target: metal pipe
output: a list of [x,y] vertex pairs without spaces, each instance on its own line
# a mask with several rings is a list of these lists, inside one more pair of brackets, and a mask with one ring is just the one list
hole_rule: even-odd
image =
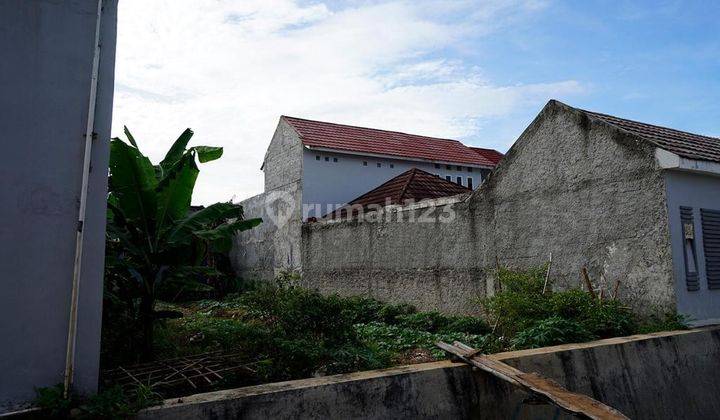
[[64,397],[68,398],[70,389],[73,383],[76,345],[79,291],[82,263],[84,228],[85,221],[92,148],[92,144],[94,137],[94,125],[97,94],[97,84],[99,69],[100,45],[100,36],[102,9],[102,0],[98,0],[95,30],[94,48],[88,109],[82,172],[82,179],[76,236],[76,241],[70,310],[64,378]]

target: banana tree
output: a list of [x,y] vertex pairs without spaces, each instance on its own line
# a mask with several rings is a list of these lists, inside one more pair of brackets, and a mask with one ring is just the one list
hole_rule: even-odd
[[186,287],[190,285],[202,285],[197,279],[213,274],[213,269],[204,264],[208,252],[226,252],[230,249],[233,235],[237,232],[253,228],[261,223],[261,219],[244,220],[242,206],[228,202],[217,203],[193,212],[190,207],[192,195],[199,171],[197,163],[206,163],[220,158],[223,151],[222,147],[201,146],[187,147],[193,133],[189,128],[179,136],[161,162],[155,165],[142,153],[130,131],[125,127],[126,142],[118,138],[111,140],[107,235],[107,276],[115,278],[114,289],[121,289],[126,301],[139,302],[136,313],[142,329],[142,352],[146,359],[152,355],[153,322],[157,315],[154,308],[158,288]]

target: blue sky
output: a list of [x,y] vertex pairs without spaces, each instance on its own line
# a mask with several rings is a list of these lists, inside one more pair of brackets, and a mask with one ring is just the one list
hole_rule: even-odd
[[720,2],[680,1],[627,2],[587,1],[517,0],[314,1],[298,0],[125,0],[120,2],[113,135],[121,135],[123,125],[128,125],[152,159],[159,159],[175,137],[186,127],[194,128],[196,143],[224,146],[224,157],[202,168],[195,199],[198,204],[231,199],[242,199],[262,191],[263,178],[259,166],[280,114],[457,139],[470,144],[506,150],[551,97],[578,107],[708,135],[720,136]]
[[717,19],[720,14],[720,2],[682,2],[678,1],[652,2],[567,1],[550,4],[535,15],[477,41],[477,48],[457,52],[467,55],[468,59],[482,64],[485,75],[500,84],[533,83],[554,79],[575,79],[587,88],[586,94],[571,98],[572,105],[633,119],[711,135],[720,135],[720,26]]

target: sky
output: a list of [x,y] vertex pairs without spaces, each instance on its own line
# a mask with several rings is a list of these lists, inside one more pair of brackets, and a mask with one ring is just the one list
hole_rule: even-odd
[[577,107],[707,135],[720,136],[720,1],[590,1],[514,0],[458,1],[440,0],[386,1],[202,0],[120,0],[112,136],[123,137],[122,128],[126,124],[143,150],[153,161],[159,161],[177,136],[188,126],[196,133],[190,145],[224,146],[224,157],[202,165],[193,200],[194,205],[244,199],[263,191],[262,159],[280,116],[285,115],[455,139],[471,145],[507,150],[550,98]]

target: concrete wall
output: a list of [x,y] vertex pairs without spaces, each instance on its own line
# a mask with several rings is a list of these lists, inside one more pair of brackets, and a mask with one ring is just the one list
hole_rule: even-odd
[[[705,262],[705,252],[702,235],[700,209],[720,210],[720,183],[718,178],[710,176],[677,171],[667,171],[665,175],[667,188],[667,201],[672,245],[675,287],[678,311],[697,320],[720,319],[720,290],[711,290],[708,287]],[[699,275],[699,291],[688,291],[685,279],[684,243],[684,238],[680,216],[679,206],[692,207],[694,212],[694,222],[697,266]]]
[[230,259],[237,274],[245,279],[251,280],[260,279],[264,280],[271,279],[280,271],[300,271],[300,240],[302,208],[302,145],[296,132],[285,122],[281,119],[270,143],[263,167],[265,174],[265,192],[241,202],[246,218],[262,217],[263,222],[259,227],[235,235],[233,248],[230,254]]
[[[62,1],[7,0],[0,3],[0,51],[4,52],[0,65],[0,123],[3,146],[0,183],[0,276],[3,285],[0,297],[0,412],[15,404],[34,398],[34,387],[55,385],[63,381],[78,210],[96,23],[97,0]],[[112,106],[116,28],[116,0],[105,0],[102,20],[100,69],[95,124],[97,135],[93,148],[80,292],[75,382],[78,392],[93,392],[97,386],[99,361],[108,155]]]
[[[216,418],[273,419],[297,418],[308,419],[346,418],[385,419],[449,418],[470,419],[528,419],[573,418],[551,405],[524,404],[526,394],[483,372],[473,372],[468,365],[438,362],[389,369],[271,384],[196,395],[167,401],[163,405],[144,410],[138,414],[138,419],[212,419]],[[720,383],[720,331],[715,328],[690,331],[618,338],[588,343],[498,354],[491,356],[527,372],[537,372],[558,382],[572,391],[584,393],[617,409],[633,419],[700,419],[715,418],[720,410],[720,400],[715,396]]]
[[611,286],[617,278],[622,281],[620,297],[642,312],[674,310],[674,292],[663,175],[657,167],[652,146],[603,122],[591,119],[584,113],[552,100],[516,142],[487,182],[467,202],[451,206],[455,216],[449,223],[445,212],[407,211],[399,213],[400,223],[384,220],[369,222],[316,223],[303,225],[302,242],[303,280],[307,286],[326,292],[369,295],[383,300],[412,302],[421,308],[470,313],[480,309],[474,299],[494,292],[494,279],[489,275],[497,263],[514,268],[525,268],[542,264],[553,254],[552,277],[558,280],[558,287],[578,286],[580,268],[586,266],[598,284],[603,277]]
[[[309,205],[309,211],[304,212],[303,221],[312,216],[320,217],[373,189],[392,178],[412,168],[418,168],[427,172],[439,175],[443,178],[450,176],[453,183],[459,175],[463,185],[468,186],[468,177],[472,178],[473,187],[479,186],[482,181],[482,173],[487,174],[487,170],[476,166],[464,166],[451,165],[449,170],[445,164],[437,165],[431,162],[427,162],[380,158],[328,152],[319,152],[305,149],[303,157],[303,205]],[[467,172],[469,167],[473,172]],[[320,206],[317,212],[316,204]]]

